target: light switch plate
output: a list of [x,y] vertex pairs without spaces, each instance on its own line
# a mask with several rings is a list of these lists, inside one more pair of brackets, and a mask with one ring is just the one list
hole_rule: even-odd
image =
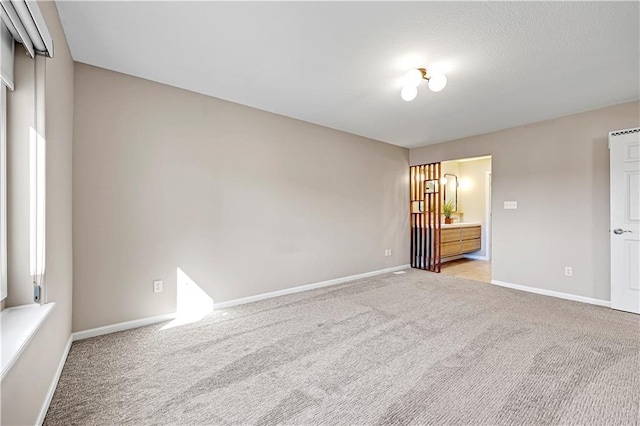
[[504,204],[504,209],[517,209],[517,201],[505,201]]
[[163,291],[163,284],[162,280],[154,280],[153,283],[153,289],[154,293],[159,293]]

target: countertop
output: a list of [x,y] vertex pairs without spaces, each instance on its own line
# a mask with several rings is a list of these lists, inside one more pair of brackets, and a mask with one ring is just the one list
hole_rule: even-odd
[[441,227],[444,229],[445,228],[469,227],[479,226],[483,225],[479,222],[456,222],[458,223],[446,224],[442,223]]
[[[448,224],[442,223],[441,226],[444,229],[450,228],[454,228],[471,227],[481,226],[483,225],[479,222],[460,222],[456,223]],[[426,228],[426,225],[421,227]],[[435,226],[431,226],[432,229]]]

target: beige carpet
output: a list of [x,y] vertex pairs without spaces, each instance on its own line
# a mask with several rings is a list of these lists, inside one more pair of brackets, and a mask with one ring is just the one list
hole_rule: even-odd
[[76,342],[72,347],[44,424],[51,425],[159,425],[320,424],[324,425],[405,424],[541,425],[545,424],[618,425],[640,424],[640,316],[411,269],[404,275],[387,275],[223,310],[193,324],[162,330],[161,324]]

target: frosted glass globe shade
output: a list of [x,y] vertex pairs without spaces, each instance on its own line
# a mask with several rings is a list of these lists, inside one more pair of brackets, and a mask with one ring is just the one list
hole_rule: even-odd
[[408,102],[414,100],[417,95],[417,86],[405,85],[401,91],[401,95],[402,99]]
[[443,90],[447,83],[447,79],[445,75],[441,74],[436,74],[432,76],[431,76],[429,80],[428,85],[431,91],[436,92]]
[[422,72],[417,69],[413,69],[408,71],[405,75],[404,80],[405,86],[412,86],[416,87],[419,85],[423,78]]

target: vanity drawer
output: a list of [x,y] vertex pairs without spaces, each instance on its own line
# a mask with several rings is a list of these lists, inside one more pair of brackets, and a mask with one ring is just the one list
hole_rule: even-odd
[[460,240],[461,232],[461,228],[446,228],[441,230],[441,243],[445,243],[453,241],[458,241]]
[[478,239],[467,240],[463,240],[462,243],[462,252],[467,252],[479,250],[481,249],[481,242],[480,238],[476,238]]
[[[461,248],[461,243],[458,239],[458,241],[450,242],[443,242],[441,245],[441,256],[444,257],[460,254]],[[444,229],[443,231],[443,236],[444,234]]]
[[476,239],[481,237],[481,228],[482,227],[479,226],[475,227],[469,227],[461,228],[462,230],[462,240],[467,240]]

